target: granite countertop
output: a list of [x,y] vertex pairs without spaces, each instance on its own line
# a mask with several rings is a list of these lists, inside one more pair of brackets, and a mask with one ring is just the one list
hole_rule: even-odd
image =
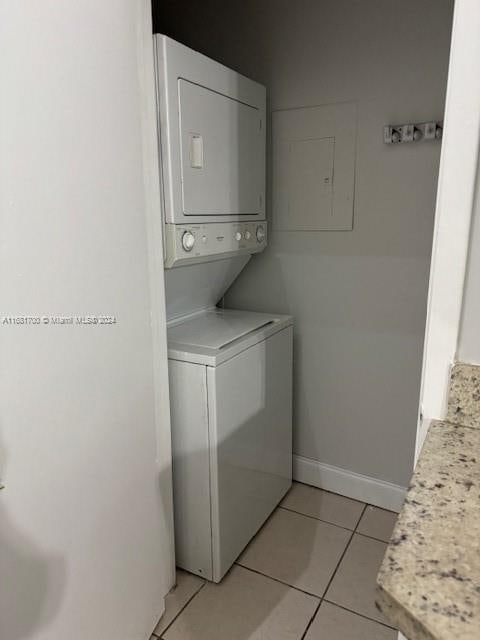
[[[436,421],[431,424],[405,500],[378,576],[377,604],[386,617],[404,633],[409,640],[480,640],[480,368],[456,364],[452,372],[447,421]],[[462,424],[452,423],[461,420]]]

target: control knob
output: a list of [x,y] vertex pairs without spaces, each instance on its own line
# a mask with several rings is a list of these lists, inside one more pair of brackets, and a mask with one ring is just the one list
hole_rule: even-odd
[[238,230],[235,234],[235,239],[236,241],[240,241],[242,239],[242,235]]
[[259,243],[263,242],[265,238],[265,230],[263,226],[258,226],[256,232],[256,236],[258,244]]
[[186,252],[190,252],[193,248],[195,243],[195,236],[189,231],[185,231],[182,236],[182,244],[183,248]]

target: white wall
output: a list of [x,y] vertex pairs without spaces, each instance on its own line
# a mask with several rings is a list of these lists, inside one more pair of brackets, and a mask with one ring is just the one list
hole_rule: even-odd
[[115,326],[0,325],[0,476],[6,487],[0,493],[0,633],[1,640],[91,640],[148,638],[162,611],[163,597],[172,583],[171,484],[165,317],[160,233],[149,247],[149,231],[158,229],[159,205],[150,2],[80,0],[75,2],[0,1],[1,83],[0,103],[0,316],[109,314],[117,317]]
[[358,102],[358,133],[354,232],[275,232],[270,234],[270,246],[263,255],[254,258],[227,295],[227,306],[290,313],[295,316],[295,451],[302,456],[403,486],[410,477],[413,459],[435,197],[440,147],[439,143],[387,147],[382,144],[382,125],[443,117],[452,10],[451,0],[379,0],[247,1],[226,3],[198,3],[154,2],[154,27],[267,85],[270,110],[347,101]]
[[480,171],[477,176],[476,195],[472,217],[472,223],[470,235],[470,245],[463,302],[462,318],[457,355],[458,360],[469,363],[480,365]]
[[[478,205],[475,195],[478,190],[478,167],[480,128],[480,75],[475,66],[480,57],[480,6],[477,0],[456,0],[454,16],[446,101],[445,124],[439,175],[433,247],[431,264],[418,427],[416,442],[416,457],[420,452],[431,420],[443,417],[446,411],[451,364],[459,357],[474,362],[478,347],[477,331],[478,323],[478,221],[472,213]],[[470,244],[470,273],[466,272]]]

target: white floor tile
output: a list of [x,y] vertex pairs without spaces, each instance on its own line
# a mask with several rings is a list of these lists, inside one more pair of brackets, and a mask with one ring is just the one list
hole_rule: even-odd
[[325,597],[329,601],[336,603],[350,610],[382,622],[387,621],[375,606],[376,577],[387,546],[385,543],[355,534],[339,566]]
[[207,583],[188,605],[164,634],[165,640],[300,640],[318,604],[318,599],[295,590],[270,579],[238,566],[234,566],[220,584]]
[[325,589],[348,542],[351,533],[345,529],[283,509],[278,509],[243,553],[238,562],[243,565],[315,595],[322,596]]
[[294,483],[291,490],[284,499],[281,506],[315,518],[353,530],[358,522],[365,504],[336,494],[330,493],[314,487],[299,483]]
[[387,542],[389,541],[398,516],[396,513],[372,506],[369,505],[366,509],[361,519],[357,529],[358,532]]
[[323,602],[310,627],[305,637],[305,640],[397,640],[397,632],[377,622],[371,621],[356,614],[343,609],[327,602]]
[[158,623],[154,631],[159,637],[162,633],[188,602],[198,591],[206,581],[194,575],[177,569],[177,582],[176,586],[167,596],[165,603],[165,610],[164,614]]

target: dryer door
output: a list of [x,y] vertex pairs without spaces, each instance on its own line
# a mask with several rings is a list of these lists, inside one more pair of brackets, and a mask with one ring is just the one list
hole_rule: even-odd
[[259,109],[186,80],[178,79],[179,92],[181,159],[181,172],[183,212],[187,216],[221,216],[225,218],[243,216],[263,216],[264,206],[264,131]]

